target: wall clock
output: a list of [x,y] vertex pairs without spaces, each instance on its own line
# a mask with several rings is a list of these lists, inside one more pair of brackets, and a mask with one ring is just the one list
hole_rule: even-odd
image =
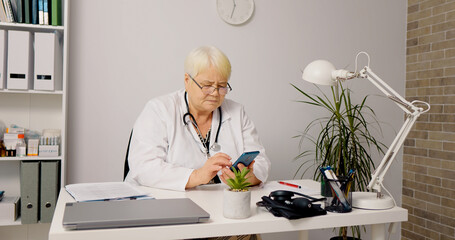
[[227,23],[234,25],[240,25],[245,23],[252,17],[254,10],[255,6],[254,4],[254,0],[217,0],[217,10],[220,17],[222,19]]

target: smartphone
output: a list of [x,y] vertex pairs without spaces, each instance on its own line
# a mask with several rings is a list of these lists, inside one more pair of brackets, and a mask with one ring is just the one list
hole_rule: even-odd
[[236,166],[240,163],[241,163],[245,166],[249,166],[251,163],[256,157],[260,152],[258,151],[253,151],[249,152],[244,152],[235,162],[232,166],[238,170],[239,170],[238,166]]

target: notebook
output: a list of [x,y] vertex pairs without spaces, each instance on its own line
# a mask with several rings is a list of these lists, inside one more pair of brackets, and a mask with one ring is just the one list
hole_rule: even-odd
[[189,198],[182,198],[178,199],[162,199],[140,200],[108,201],[78,202],[66,203],[63,221],[63,228],[71,230],[94,229],[147,226],[181,224],[189,224],[209,221],[210,215]]

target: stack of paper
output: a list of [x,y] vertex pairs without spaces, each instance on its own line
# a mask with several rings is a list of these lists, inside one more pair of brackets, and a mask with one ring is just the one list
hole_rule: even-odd
[[77,201],[98,201],[113,200],[136,199],[141,199],[145,198],[149,199],[154,197],[149,196],[145,193],[141,191],[134,186],[128,183],[124,182],[101,182],[99,183],[88,183],[72,184],[65,186],[66,191]]

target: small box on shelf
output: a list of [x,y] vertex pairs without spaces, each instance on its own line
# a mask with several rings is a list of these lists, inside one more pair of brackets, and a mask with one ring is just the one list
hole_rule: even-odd
[[43,134],[40,139],[40,144],[38,150],[38,155],[41,157],[55,157],[59,156],[59,151],[60,137],[61,133],[60,129],[43,129]]
[[59,145],[39,145],[39,149],[38,154],[40,157],[55,157],[59,156]]
[[19,215],[20,197],[9,197],[5,196],[0,203],[0,222],[13,222],[17,219]]
[[27,156],[38,156],[38,153],[39,139],[28,139],[27,152]]

